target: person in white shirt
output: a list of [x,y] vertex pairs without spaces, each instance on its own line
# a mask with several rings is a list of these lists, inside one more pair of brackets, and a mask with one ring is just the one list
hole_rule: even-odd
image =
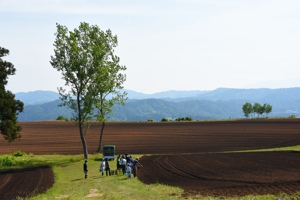
[[120,161],[120,164],[122,168],[123,174],[123,176],[126,172],[126,168],[127,164],[126,160],[124,156],[123,155]]
[[100,170],[102,170],[102,176],[103,176],[105,169],[105,159],[103,158],[101,163],[100,166]]

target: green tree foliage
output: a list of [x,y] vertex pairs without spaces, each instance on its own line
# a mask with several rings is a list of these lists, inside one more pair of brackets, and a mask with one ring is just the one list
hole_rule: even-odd
[[108,29],[106,32],[100,30],[98,26],[93,26],[95,32],[99,33],[97,40],[100,42],[95,47],[95,56],[100,56],[96,63],[97,67],[97,72],[95,78],[95,83],[93,89],[93,95],[95,96],[95,100],[94,104],[96,108],[97,112],[94,116],[95,116],[98,122],[102,123],[99,144],[97,152],[100,153],[102,148],[102,141],[105,124],[107,120],[107,115],[113,112],[112,109],[116,102],[118,104],[125,105],[124,101],[126,100],[126,92],[121,92],[124,86],[122,86],[126,79],[126,75],[122,72],[126,70],[126,67],[119,64],[120,58],[114,54],[114,48],[118,45],[117,36],[113,36],[111,30]]
[[185,121],[184,117],[180,117],[182,118],[176,118],[175,121]]
[[250,115],[253,111],[253,108],[251,103],[247,102],[242,106],[244,107],[242,107],[244,114],[244,116],[248,118],[249,117],[249,113]]
[[252,104],[248,102],[245,104],[244,104],[242,108],[245,116],[248,117],[250,113],[257,113],[258,119],[260,114],[261,116],[264,113],[266,113],[266,118],[267,116],[267,114],[271,112],[272,110],[272,106],[270,104],[266,104],[266,102],[262,107],[261,104],[257,103],[255,103],[252,107]]
[[57,117],[56,120],[60,120],[69,121],[68,119],[60,115],[60,116]]
[[261,105],[259,103],[255,103],[253,106],[253,112],[257,114],[259,118],[259,113]]
[[161,122],[168,122],[168,119],[167,118],[163,118],[162,117]]
[[62,77],[65,81],[65,85],[69,88],[69,92],[61,87],[59,90],[60,98],[63,102],[62,106],[69,106],[74,112],[72,120],[76,121],[79,127],[79,131],[84,153],[84,157],[88,160],[88,154],[87,145],[85,139],[85,135],[87,132],[89,127],[88,120],[92,119],[93,113],[94,93],[93,89],[96,83],[98,72],[99,74],[99,66],[102,60],[105,55],[104,52],[99,50],[102,45],[107,45],[102,41],[106,38],[97,26],[89,26],[89,24],[82,22],[77,30],[75,27],[74,31],[68,31],[68,27],[56,24],[57,30],[54,45],[54,56],[51,56],[51,60],[50,62],[53,67],[62,73]]
[[194,121],[191,117],[187,116],[186,118],[185,116],[185,121]]
[[258,112],[261,116],[264,112],[265,114],[266,108],[266,104],[267,106],[266,102],[262,107],[261,105]]
[[187,116],[187,117],[176,118],[174,121],[194,121],[191,117]]
[[272,106],[269,104],[267,104],[265,110],[266,114],[266,118],[267,116],[271,111],[272,113]]
[[14,100],[15,96],[11,91],[5,90],[5,85],[8,83],[7,78],[8,80],[8,75],[14,75],[16,70],[13,64],[9,62],[3,60],[2,57],[6,56],[9,54],[9,50],[4,48],[0,47],[0,130],[5,139],[11,142],[21,137],[20,131],[22,130],[21,126],[17,125],[17,115],[21,112],[23,111],[24,103],[18,100]]

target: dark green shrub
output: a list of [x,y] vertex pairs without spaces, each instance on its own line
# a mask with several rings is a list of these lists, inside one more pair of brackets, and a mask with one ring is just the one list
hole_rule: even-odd
[[163,118],[162,117],[161,122],[168,122],[168,119],[167,118]]
[[13,151],[12,156],[17,157],[21,157],[22,156],[27,154],[25,152],[17,151]]
[[185,116],[185,121],[194,121],[191,117],[187,116],[186,118]]
[[153,122],[155,120],[151,119],[146,120],[149,122]]
[[291,115],[287,118],[298,118],[294,115]]
[[62,116],[58,116],[56,120],[64,120],[66,119]]
[[185,117],[177,118],[174,120],[176,121],[194,121],[191,117],[187,116],[188,117],[183,118]]

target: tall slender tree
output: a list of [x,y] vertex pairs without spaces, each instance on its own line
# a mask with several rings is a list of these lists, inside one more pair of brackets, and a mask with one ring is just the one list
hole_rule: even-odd
[[74,110],[73,120],[77,122],[82,143],[85,158],[88,159],[88,151],[85,136],[89,127],[88,121],[93,118],[93,111],[95,100],[95,95],[93,88],[95,87],[99,71],[99,66],[106,55],[106,53],[102,47],[108,45],[110,38],[106,38],[105,33],[96,25],[91,27],[88,23],[82,22],[77,30],[75,27],[74,31],[68,31],[67,27],[57,24],[57,32],[55,33],[56,37],[54,44],[54,56],[51,56],[51,65],[56,69],[61,72],[66,86],[71,89],[68,90],[59,87],[60,99],[63,101],[62,106],[67,106]]
[[268,105],[267,103],[265,111],[266,113],[266,117],[268,117],[268,115],[271,111],[272,113],[272,107],[269,103]]
[[244,116],[248,118],[249,117],[249,113],[250,115],[253,111],[252,104],[248,102],[246,102],[243,106],[242,108],[244,113]]
[[254,113],[257,113],[259,119],[259,114],[261,113],[259,113],[261,105],[259,103],[255,103],[253,106],[253,109]]
[[15,95],[11,92],[5,89],[5,85],[8,83],[7,78],[8,80],[8,75],[14,75],[16,71],[13,64],[9,62],[3,60],[2,57],[9,55],[9,50],[4,48],[0,47],[0,130],[5,139],[11,142],[21,137],[20,130],[21,132],[22,128],[20,125],[17,125],[17,115],[21,112],[23,111],[24,103],[18,100],[15,100]]
[[264,112],[265,114],[266,107],[266,102],[262,107],[261,104],[258,110],[258,112],[261,116]]
[[114,54],[114,50],[113,48],[117,46],[117,36],[113,36],[110,30],[106,30],[105,37],[108,38],[108,44],[103,46],[100,51],[106,52],[106,54],[102,60],[98,67],[98,71],[96,79],[96,83],[94,89],[95,94],[96,98],[95,105],[97,112],[95,116],[98,122],[102,123],[100,135],[99,145],[97,151],[99,153],[101,152],[103,135],[105,124],[109,113],[112,113],[112,108],[116,102],[117,103],[122,105],[126,104],[123,102],[127,99],[126,96],[126,92],[120,92],[123,88],[122,84],[126,81],[126,75],[121,72],[126,70],[126,67],[119,64],[120,59]]

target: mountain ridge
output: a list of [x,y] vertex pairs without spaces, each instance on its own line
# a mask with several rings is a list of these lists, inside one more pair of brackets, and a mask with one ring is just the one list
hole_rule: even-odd
[[[218,119],[239,118],[243,118],[242,105],[247,102],[265,104],[263,103],[268,103],[273,106],[273,111],[268,115],[271,117],[286,117],[290,115],[300,116],[300,88],[274,89],[244,89],[218,88],[218,89],[211,91],[194,91],[190,93],[183,91],[184,95],[188,96],[184,98],[148,98],[152,96],[147,95],[143,96],[143,93],[138,94],[139,98],[144,97],[149,97],[144,99],[134,99],[130,98],[125,102],[125,106],[115,105],[114,109],[114,114],[109,114],[109,120],[114,121],[145,121],[149,119],[160,121],[164,116],[172,119],[189,116],[195,119]],[[73,110],[65,107],[58,107],[61,101],[57,99],[56,100],[44,103],[29,104],[25,104],[24,112],[19,114],[18,119],[20,121],[31,121],[54,120],[60,115],[70,119]],[[170,93],[166,92],[162,94],[156,94],[151,97],[166,97],[167,94],[176,93],[176,91],[170,91]],[[137,97],[137,93],[132,93],[128,95],[131,97]],[[51,98],[55,98],[52,92]],[[40,99],[46,99],[45,97]],[[30,93],[33,97],[35,96]],[[198,92],[199,94],[195,96]],[[54,95],[59,95],[58,93]]]

